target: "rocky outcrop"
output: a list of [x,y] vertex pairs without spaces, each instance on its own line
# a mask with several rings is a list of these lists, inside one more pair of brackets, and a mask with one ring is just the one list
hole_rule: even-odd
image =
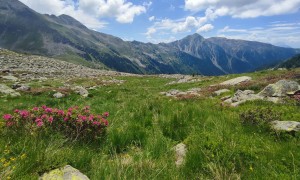
[[274,84],[270,84],[263,89],[259,94],[260,96],[269,97],[282,97],[286,96],[288,92],[293,91],[295,91],[300,90],[300,87],[298,83],[294,81],[282,80],[280,80]]
[[243,103],[250,100],[255,100],[262,99],[264,98],[260,96],[255,94],[254,91],[250,90],[243,90],[245,91],[238,90],[234,95],[233,97],[226,100],[223,102],[231,104],[231,106],[235,107],[241,104],[242,103]]
[[89,178],[85,175],[83,174],[78,170],[69,165],[66,165],[65,167],[57,169],[55,169],[49,172],[42,175],[39,179],[40,180],[75,180],[89,180]]
[[228,86],[237,85],[241,83],[246,82],[253,80],[251,79],[253,78],[246,76],[242,76],[240,77],[239,77],[225,81],[219,84],[221,85],[225,85],[223,86],[230,85]]

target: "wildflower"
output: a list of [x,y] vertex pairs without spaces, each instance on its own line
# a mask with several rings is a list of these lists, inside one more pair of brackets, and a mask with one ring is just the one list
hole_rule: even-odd
[[42,119],[40,118],[36,118],[35,122],[37,123],[42,121]]
[[15,161],[17,159],[13,157],[10,158],[11,161]]
[[90,120],[88,121],[93,121],[94,117],[93,115],[90,115],[88,119]]
[[84,121],[88,120],[87,119],[87,117],[85,116],[81,116],[81,120]]
[[51,124],[53,121],[53,117],[51,115],[48,119],[48,120]]
[[52,113],[53,109],[52,111],[52,108],[47,108],[44,110],[48,113]]
[[6,161],[6,159],[5,158],[1,158],[0,161],[2,163]]
[[14,170],[16,167],[17,166],[13,166],[12,169]]
[[38,107],[35,107],[31,110],[36,111],[40,110],[39,109]]
[[65,116],[64,121],[68,121],[69,119],[70,118],[66,117]]
[[3,164],[4,167],[8,167],[11,163],[10,161],[7,162]]
[[57,110],[57,114],[60,115],[64,115],[64,111],[62,110]]
[[96,125],[100,125],[100,122],[96,121],[94,121],[93,124]]
[[13,126],[14,122],[8,122],[7,121],[6,126],[9,127]]
[[5,178],[8,180],[10,180],[12,178],[9,176]]
[[27,118],[29,116],[29,112],[25,110],[21,110],[23,111],[19,111],[19,113],[23,118]]
[[12,119],[13,116],[10,114],[5,114],[4,116],[3,114],[3,119],[7,121],[11,119]]
[[44,105],[41,107],[45,110],[47,107],[48,106]]
[[253,168],[251,164],[249,170],[252,171],[253,171]]
[[103,115],[104,117],[108,117],[109,116],[109,112],[104,112]]
[[16,108],[14,112],[16,113],[19,113],[19,110],[17,109]]
[[24,159],[28,156],[24,153],[23,153],[20,158],[23,159]]
[[102,122],[103,122],[105,126],[108,126],[109,123],[108,122],[106,119],[102,118]]
[[41,117],[41,119],[47,119],[48,116],[45,114],[44,113]]
[[40,122],[37,122],[37,126],[39,127],[43,126],[43,122],[42,121],[38,121]]

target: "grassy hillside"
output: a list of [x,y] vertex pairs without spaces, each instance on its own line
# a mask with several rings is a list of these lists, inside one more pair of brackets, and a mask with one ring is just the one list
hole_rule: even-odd
[[289,59],[283,63],[278,66],[282,68],[289,68],[287,69],[300,67],[300,54],[298,55],[297,55]]
[[[274,113],[281,113],[282,120],[300,121],[300,106],[290,101],[283,104],[274,104],[270,102],[259,101],[249,102],[235,108],[221,105],[221,96],[210,97],[212,89],[208,86],[221,82],[237,75],[216,77],[202,77],[200,82],[165,85],[172,80],[153,76],[143,77],[117,77],[127,82],[120,85],[113,84],[99,87],[90,91],[90,96],[85,98],[73,93],[62,99],[53,99],[54,90],[66,83],[64,79],[50,79],[44,82],[30,82],[32,89],[18,98],[4,97],[0,99],[0,115],[10,113],[15,109],[25,109],[43,105],[65,109],[72,106],[90,106],[93,113],[110,112],[109,126],[105,137],[97,141],[70,141],[59,133],[45,134],[23,134],[19,132],[8,131],[1,118],[2,125],[0,129],[0,177],[7,179],[36,179],[41,174],[49,170],[69,164],[83,172],[91,179],[223,179],[300,179],[300,166],[299,135],[282,134],[278,135],[264,127],[241,124],[240,115],[250,109],[271,107]],[[271,82],[285,78],[292,79],[300,74],[300,69],[289,71],[263,71],[250,74],[246,74],[253,78],[253,83],[231,87],[228,94],[232,94],[238,89],[251,89],[257,92]],[[163,96],[159,92],[174,89],[185,90],[197,87],[202,88],[202,97],[185,97],[177,99]],[[178,169],[175,165],[175,155],[172,147],[183,141],[188,149],[185,164]],[[91,79],[74,79],[68,83],[87,87],[96,85],[99,80]]]

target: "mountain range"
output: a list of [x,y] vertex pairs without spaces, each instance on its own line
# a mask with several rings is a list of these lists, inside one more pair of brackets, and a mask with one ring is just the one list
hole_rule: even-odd
[[40,14],[36,12],[17,0],[0,0],[0,47],[19,52],[42,55],[56,58],[98,68],[105,68],[125,72],[144,74],[171,73],[191,74],[214,75],[249,72],[282,62],[300,52],[298,49],[279,47],[269,44],[251,41],[237,40],[215,37],[205,39],[201,35],[197,34],[190,35],[180,40],[169,43],[162,43],[156,44],[133,41],[125,41],[117,37],[91,30],[70,16],[64,15],[56,16],[52,15]]

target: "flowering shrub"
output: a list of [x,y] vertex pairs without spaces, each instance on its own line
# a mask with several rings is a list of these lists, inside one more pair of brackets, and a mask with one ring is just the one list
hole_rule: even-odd
[[81,138],[94,139],[103,135],[108,124],[107,118],[110,114],[107,112],[105,112],[101,115],[97,115],[91,114],[89,105],[82,108],[77,107],[71,107],[66,110],[64,110],[48,107],[44,105],[40,107],[35,107],[29,110],[21,110],[15,109],[13,114],[6,114],[2,116],[5,121],[6,127],[17,132],[23,130],[29,133],[52,130],[60,132],[64,134],[65,136],[74,140]]

